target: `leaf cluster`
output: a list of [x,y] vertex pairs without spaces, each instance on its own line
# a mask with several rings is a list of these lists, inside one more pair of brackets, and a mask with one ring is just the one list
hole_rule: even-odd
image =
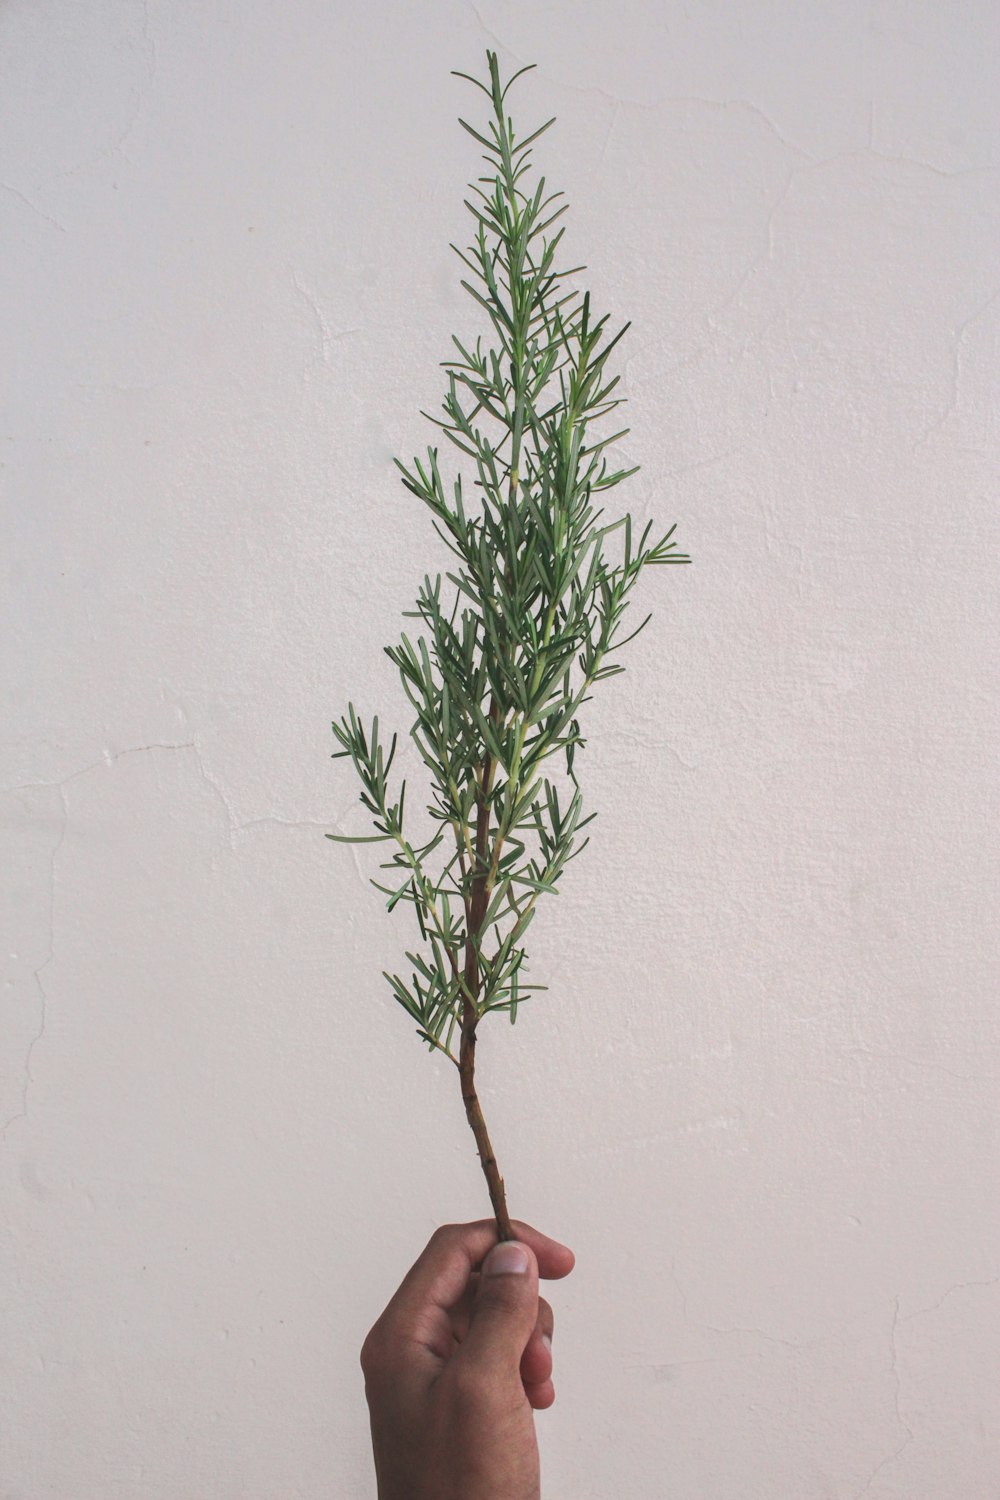
[[[542,892],[557,893],[557,882],[585,824],[573,757],[584,745],[578,715],[594,683],[625,670],[609,658],[642,631],[650,616],[622,640],[619,633],[632,589],[646,565],[689,562],[672,541],[673,529],[649,546],[650,524],[634,546],[630,515],[604,525],[593,499],[637,471],[610,467],[608,451],[629,429],[592,437],[590,426],[621,404],[607,360],[630,325],[606,337],[607,316],[593,320],[589,294],[563,290],[564,279],[586,267],[555,268],[564,228],[548,233],[569,206],[553,207],[563,195],[525,187],[532,147],[553,119],[518,141],[504,103],[518,72],[501,88],[496,54],[489,52],[489,86],[469,78],[489,98],[493,111],[484,132],[459,121],[481,146],[490,172],[472,184],[473,242],[463,251],[452,245],[470,274],[461,283],[489,319],[491,342],[452,339],[459,357],[443,361],[448,383],[441,418],[428,417],[475,467],[470,489],[460,475],[446,488],[435,446],[401,470],[403,484],[429,508],[435,530],[457,560],[446,576],[455,589],[450,609],[442,598],[442,578],[426,576],[409,617],[421,621],[427,633],[386,648],[416,715],[410,734],[432,781],[430,815],[440,826],[429,843],[414,849],[403,832],[405,784],[391,806],[386,782],[397,740],[384,758],[376,719],[367,737],[352,707],[333,732],[356,767],[378,832],[371,840],[328,835],[341,841],[384,841],[396,844],[387,865],[403,882],[387,888],[389,911],[403,900],[413,904],[426,950],[407,954],[414,967],[411,985],[385,974],[396,998],[418,1022],[421,1038],[453,1058],[450,1040],[468,1005],[479,1016],[505,1009],[513,1022],[526,986],[518,980],[526,952],[520,944]],[[560,751],[575,792],[566,809],[542,765]],[[604,558],[604,538],[623,529],[624,557],[616,564]],[[447,837],[450,856],[439,875],[428,874],[427,858]],[[491,928],[496,946],[486,953]]]

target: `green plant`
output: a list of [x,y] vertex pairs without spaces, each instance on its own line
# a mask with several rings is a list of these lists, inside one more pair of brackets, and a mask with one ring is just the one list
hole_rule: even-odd
[[[394,996],[418,1024],[418,1036],[455,1064],[501,1238],[513,1238],[501,1179],[474,1083],[478,1025],[488,1013],[505,1011],[513,1024],[524,994],[547,986],[523,984],[524,938],[541,894],[555,889],[580,831],[596,814],[583,818],[573,753],[584,746],[577,715],[593,684],[625,669],[606,660],[644,627],[650,616],[623,641],[615,638],[632,589],[645,565],[688,562],[667,535],[648,548],[649,524],[634,548],[630,515],[602,527],[591,500],[637,470],[608,471],[607,451],[629,428],[588,443],[588,426],[620,404],[605,366],[629,323],[600,347],[607,318],[592,319],[589,293],[562,293],[561,279],[586,268],[552,269],[564,228],[546,235],[568,206],[551,207],[564,194],[525,191],[531,146],[554,120],[519,141],[505,112],[505,95],[524,67],[501,88],[497,56],[488,51],[489,86],[460,72],[487,95],[493,111],[485,134],[459,121],[483,148],[491,173],[472,184],[475,239],[466,254],[452,245],[473,277],[461,283],[489,319],[496,344],[472,349],[453,337],[460,358],[447,361],[446,421],[429,417],[474,465],[481,509],[470,514],[460,473],[448,498],[434,447],[409,470],[396,460],[406,487],[430,509],[435,530],[458,560],[451,611],[441,603],[441,577],[425,578],[410,618],[422,620],[430,636],[386,648],[417,716],[410,733],[433,784],[429,816],[441,825],[428,842],[415,848],[404,832],[405,781],[392,801],[387,782],[398,738],[384,754],[377,715],[367,735],[352,706],[332,731],[357,770],[377,834],[359,837],[327,834],[340,842],[389,842],[396,846],[384,868],[403,878],[391,887],[372,880],[392,911],[400,901],[413,904],[424,948],[406,955],[413,966],[412,983],[385,972]],[[560,750],[575,792],[566,807],[541,766]],[[604,537],[624,527],[624,559],[611,567],[601,554]],[[427,860],[445,842],[444,868],[432,874]]]

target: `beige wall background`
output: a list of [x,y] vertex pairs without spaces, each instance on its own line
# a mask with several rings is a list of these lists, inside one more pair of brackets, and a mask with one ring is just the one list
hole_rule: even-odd
[[[448,241],[467,242],[466,184],[481,166],[457,115],[474,120],[479,94],[449,72],[537,64],[510,96],[522,127],[557,115],[534,159],[571,204],[563,246],[614,327],[631,318],[619,364],[632,434],[618,449],[642,470],[608,502],[675,534],[694,566],[645,573],[633,609],[654,617],[585,709],[589,744],[577,760],[593,837],[531,929],[529,978],[550,990],[483,1028],[481,1090],[514,1213],[575,1247],[578,1269],[555,1289],[557,1406],[538,1417],[547,1500],[995,1500],[1000,1482],[997,839],[998,25],[989,3],[524,4],[517,0],[404,4],[7,0],[0,7],[0,473],[4,521],[2,1144],[0,1495],[5,1500],[310,1500],[375,1494],[358,1352],[365,1332],[437,1223],[481,1217],[489,1206],[450,1065],[427,1055],[382,978],[417,936],[410,909],[384,912],[377,846],[337,847],[323,833],[371,831],[329,727],[351,701],[406,737],[412,715],[388,658],[424,573],[450,561],[395,469],[433,441],[451,335],[479,327]],[[425,785],[410,748],[397,759],[417,808]]]

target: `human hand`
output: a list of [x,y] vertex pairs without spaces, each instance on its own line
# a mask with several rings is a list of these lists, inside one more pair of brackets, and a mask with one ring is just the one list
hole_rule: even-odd
[[[512,1221],[517,1239],[498,1246],[495,1219],[439,1227],[364,1341],[361,1357],[369,1409],[379,1500],[539,1500],[541,1473],[532,1412],[552,1406],[552,1307],[538,1295],[538,1279],[561,1279],[574,1268],[574,1252],[524,1223]],[[527,1267],[519,1273],[503,1261],[521,1255]]]

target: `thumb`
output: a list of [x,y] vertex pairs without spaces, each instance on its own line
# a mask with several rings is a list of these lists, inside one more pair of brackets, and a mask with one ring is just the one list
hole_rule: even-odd
[[470,1325],[462,1346],[463,1357],[482,1370],[497,1374],[518,1376],[521,1358],[536,1324],[538,1312],[538,1267],[534,1254],[526,1244],[506,1240],[493,1247],[483,1261],[475,1300],[471,1310]]

